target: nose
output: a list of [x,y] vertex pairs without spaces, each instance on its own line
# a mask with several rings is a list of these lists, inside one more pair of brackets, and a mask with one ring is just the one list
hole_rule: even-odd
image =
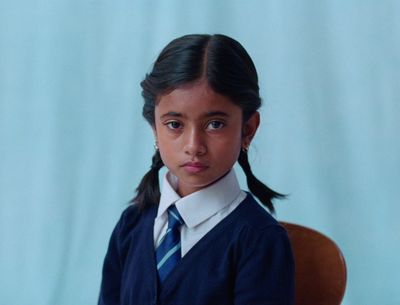
[[203,155],[207,152],[207,148],[205,142],[204,136],[201,130],[195,129],[197,128],[193,128],[189,130],[188,131],[185,138],[185,142],[184,149],[185,153],[193,157],[195,156],[199,156]]

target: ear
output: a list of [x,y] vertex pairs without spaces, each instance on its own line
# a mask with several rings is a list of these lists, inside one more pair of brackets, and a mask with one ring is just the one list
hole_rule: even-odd
[[242,144],[242,148],[247,149],[248,149],[252,140],[255,135],[260,123],[260,115],[258,111],[257,111],[245,122],[244,123],[243,127]]

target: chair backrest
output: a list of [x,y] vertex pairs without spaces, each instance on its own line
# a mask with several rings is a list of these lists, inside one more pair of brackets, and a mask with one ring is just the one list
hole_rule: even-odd
[[295,305],[340,305],[344,295],[346,284],[346,266],[344,258],[339,248],[331,239],[317,231],[306,227],[290,223],[280,222],[286,229],[290,238],[294,254],[296,270],[296,300]]

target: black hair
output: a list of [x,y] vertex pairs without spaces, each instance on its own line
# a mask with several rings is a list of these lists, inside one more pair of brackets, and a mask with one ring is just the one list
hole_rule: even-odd
[[[202,79],[206,80],[208,84],[215,92],[225,96],[242,109],[243,123],[247,121],[261,106],[261,98],[259,94],[258,78],[256,69],[251,58],[241,44],[232,38],[221,34],[209,35],[194,34],[183,36],[172,41],[163,49],[155,62],[152,70],[141,83],[144,102],[142,114],[151,126],[155,126],[155,107],[160,97],[182,86]],[[137,194],[131,201],[143,209],[158,204],[160,197],[158,171],[164,165],[157,149],[153,157],[151,168],[142,179],[136,190]],[[252,172],[249,164],[246,150],[242,150],[239,155],[238,162],[243,169],[247,179],[248,188],[270,211],[274,212],[272,199],[286,197],[272,190],[256,178]]]

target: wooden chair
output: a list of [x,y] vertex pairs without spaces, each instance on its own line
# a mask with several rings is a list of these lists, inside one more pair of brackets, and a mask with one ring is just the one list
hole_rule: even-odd
[[296,267],[296,290],[295,305],[340,305],[344,295],[346,284],[346,266],[344,258],[338,246],[330,239],[326,236],[312,229],[302,226],[290,223],[280,222],[286,229],[292,244]]

